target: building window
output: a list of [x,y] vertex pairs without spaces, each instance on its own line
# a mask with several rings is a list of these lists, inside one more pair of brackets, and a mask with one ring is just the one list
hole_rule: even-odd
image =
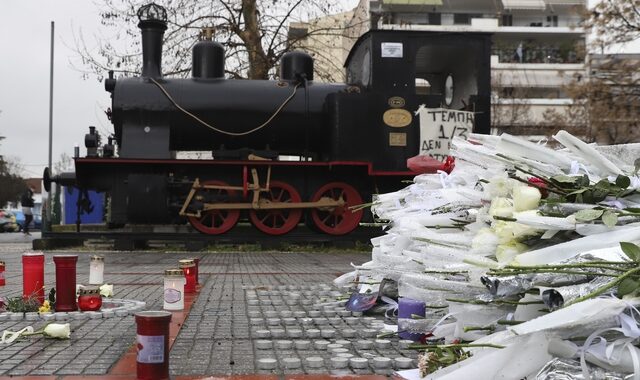
[[441,14],[439,13],[428,13],[428,24],[431,25],[441,25]]
[[547,16],[547,22],[546,26],[549,27],[549,26],[556,27],[558,26],[558,16],[556,15],[550,15],[552,16]]
[[510,14],[506,14],[502,15],[502,26],[513,26],[513,16]]
[[471,19],[470,14],[460,13],[455,13],[454,16],[454,24],[457,25],[468,25],[471,23]]

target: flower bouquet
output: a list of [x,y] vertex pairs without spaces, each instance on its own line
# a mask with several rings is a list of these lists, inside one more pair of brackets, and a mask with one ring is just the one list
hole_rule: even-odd
[[622,378],[632,373],[640,380],[640,351],[635,344],[640,335],[637,319],[640,290],[640,205],[640,179],[637,174],[640,152],[638,144],[610,147],[589,146],[563,130],[554,137],[561,147],[554,149],[505,134],[501,136],[470,135],[469,140],[453,139],[451,155],[456,158],[453,171],[419,175],[405,190],[376,196],[371,209],[380,218],[389,222],[384,235],[373,239],[372,260],[357,267],[355,271],[336,280],[336,284],[345,285],[350,279],[364,277],[377,282],[387,279],[397,281],[399,296],[423,302],[427,310],[420,323],[398,320],[399,325],[408,326],[429,337],[425,344],[415,344],[413,348],[421,350],[420,369],[398,372],[404,378],[485,379],[555,378],[559,373],[568,373],[575,378],[587,378],[596,373],[613,378]]

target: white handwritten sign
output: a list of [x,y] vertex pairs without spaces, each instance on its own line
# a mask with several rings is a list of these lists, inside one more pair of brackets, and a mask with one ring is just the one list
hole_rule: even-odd
[[416,114],[419,115],[420,125],[420,155],[428,155],[442,162],[449,153],[452,138],[457,136],[466,139],[473,129],[474,123],[474,112],[453,110],[441,108],[427,108],[421,105]]

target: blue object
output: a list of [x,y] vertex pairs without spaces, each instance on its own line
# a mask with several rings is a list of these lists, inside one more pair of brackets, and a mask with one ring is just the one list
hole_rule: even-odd
[[[13,213],[16,219],[15,221],[18,226],[21,232],[24,228],[25,218],[24,213],[20,210],[12,210],[11,212]],[[33,219],[30,224],[29,228],[32,229],[41,229],[41,224],[42,220],[40,214],[33,214]]]
[[[88,195],[93,208],[90,213],[82,213],[80,217],[81,224],[92,224],[103,223],[104,205],[104,194],[93,191],[88,191]],[[64,200],[64,224],[75,224],[77,216],[77,203],[79,194],[79,190],[74,187],[65,187],[63,192]]]

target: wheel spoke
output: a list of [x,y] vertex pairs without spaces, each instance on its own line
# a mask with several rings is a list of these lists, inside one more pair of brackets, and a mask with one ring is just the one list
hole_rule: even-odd
[[[189,221],[194,228],[203,233],[215,235],[225,233],[235,226],[241,213],[237,210],[218,210],[214,209],[203,212],[200,218],[194,217],[189,217]],[[205,199],[212,199],[214,203],[227,202],[235,195],[235,191],[222,189],[200,189],[201,194],[205,195]],[[202,182],[202,185],[221,186],[229,186],[224,182],[215,180]]]
[[[292,230],[298,224],[303,212],[299,209],[270,209],[268,210],[250,210],[250,218],[255,227],[264,232],[271,235],[282,235]],[[292,203],[301,202],[301,198],[295,188],[284,182],[274,181],[270,185],[270,189],[268,193],[264,195],[262,199],[274,203]]]
[[362,200],[357,190],[347,183],[339,182],[332,182],[321,187],[312,198],[312,202],[316,202],[323,198],[329,198],[335,201],[343,201],[345,205],[332,207],[328,210],[312,209],[311,215],[315,225],[323,232],[334,235],[343,235],[349,233],[358,226],[363,214],[362,210],[353,212],[348,208],[351,206],[361,204]]

